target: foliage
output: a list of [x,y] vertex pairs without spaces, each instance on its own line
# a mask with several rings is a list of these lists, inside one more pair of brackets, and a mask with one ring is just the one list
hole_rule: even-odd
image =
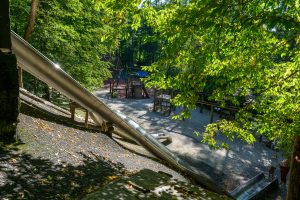
[[[181,114],[185,117],[189,115],[189,109],[193,109],[199,99],[198,92],[202,92],[213,79],[214,85],[210,99],[220,102],[223,106],[229,103],[241,107],[235,120],[230,122],[222,120],[206,127],[206,131],[202,139],[213,147],[220,147],[214,138],[216,134],[221,132],[230,139],[239,138],[252,143],[255,139],[253,132],[264,135],[271,139],[277,139],[282,148],[288,151],[295,135],[299,134],[299,103],[300,99],[299,90],[299,64],[300,20],[299,16],[300,10],[299,1],[257,1],[232,0],[214,1],[202,1],[190,0],[189,2],[171,1],[164,5],[163,9],[157,10],[149,4],[144,3],[143,14],[147,20],[147,24],[153,28],[163,42],[161,59],[146,69],[151,72],[148,86],[159,86],[163,88],[172,88],[181,92],[173,101],[177,106],[183,106],[186,110]],[[244,103],[239,100],[244,99],[252,92],[255,96],[252,102]],[[169,68],[177,69],[179,73],[168,77],[167,72]]]
[[[108,68],[112,68],[112,63],[117,68],[124,68],[128,69],[144,65],[150,65],[157,58],[157,40],[153,37],[151,28],[145,25],[144,20],[140,18],[138,6],[141,1],[125,1],[121,2],[113,0],[98,1],[88,0],[70,0],[66,1],[57,0],[48,2],[41,1],[38,8],[38,14],[31,43],[38,49],[51,59],[59,64],[72,76],[87,87],[92,88],[100,86],[102,82],[112,75]],[[23,35],[30,10],[31,0],[24,1],[14,0],[11,3],[12,23],[12,27],[18,34]],[[34,86],[39,91],[45,87],[38,83],[25,73],[25,85]]]
[[[120,23],[115,20],[108,21],[111,17],[112,13],[109,9],[105,8],[105,4],[109,1],[100,2],[91,0],[70,0],[66,1],[57,0],[53,1],[41,1],[38,10],[38,14],[32,40],[33,45],[51,59],[60,64],[68,73],[85,86],[91,89],[95,87],[99,87],[103,81],[111,76],[109,69],[111,65],[105,58],[114,52],[119,43],[119,36]],[[15,31],[21,35],[24,31],[27,17],[30,9],[30,1],[25,1],[13,0],[11,12],[13,21],[12,26]]]
[[22,1],[18,0],[14,0],[10,1],[10,10],[11,26],[13,31],[22,35],[22,34],[25,30],[28,14],[29,16],[31,1],[29,0]]
[[128,69],[129,68],[138,68],[142,66],[146,66],[150,65],[155,61],[156,61],[159,55],[158,51],[159,41],[153,33],[151,28],[144,23],[144,18],[139,26],[136,30],[132,27],[135,26],[131,20],[128,22],[132,25],[122,32],[126,37],[126,33],[129,33],[129,36],[124,38],[121,42],[119,48],[119,56],[122,62],[121,64],[122,68]]
[[[118,49],[113,57],[114,69],[119,72],[121,69],[124,76],[121,78],[126,78],[128,74],[135,72],[140,69],[141,66],[145,66],[150,65],[155,61],[156,61],[160,54],[158,51],[159,41],[156,36],[153,32],[151,27],[150,27],[145,23],[146,21],[141,14],[141,1],[136,1],[123,5],[117,6],[112,4],[112,10],[120,16],[124,16],[123,23],[123,27],[120,31],[121,39]],[[116,2],[113,3],[116,4]]]
[[[114,62],[115,58],[120,57],[124,66],[131,67],[135,65],[148,65],[156,61],[152,66],[144,68],[152,73],[149,79],[148,86],[159,86],[163,88],[172,88],[181,92],[172,100],[175,105],[185,107],[181,117],[189,117],[189,109],[194,109],[199,99],[198,93],[207,90],[211,93],[210,100],[220,102],[222,106],[229,104],[241,107],[235,120],[230,122],[222,120],[208,126],[202,139],[217,148],[218,144],[214,139],[215,134],[221,132],[231,139],[240,138],[252,143],[255,139],[254,133],[258,133],[277,140],[279,145],[287,150],[299,128],[299,31],[299,1],[257,1],[230,0],[218,1],[198,1],[194,0],[186,1],[142,1],[123,1],[109,0],[103,1],[81,0],[70,0],[66,1],[56,0],[49,2],[41,2],[32,43],[49,57],[62,64],[69,73],[86,86],[98,86],[100,82],[110,76],[108,61]],[[12,26],[18,32],[23,32],[30,5],[29,1],[13,0],[12,5],[13,21]],[[240,101],[246,99],[249,94],[256,97],[250,102]],[[157,54],[158,50],[162,53]],[[117,48],[118,52],[114,53]]]

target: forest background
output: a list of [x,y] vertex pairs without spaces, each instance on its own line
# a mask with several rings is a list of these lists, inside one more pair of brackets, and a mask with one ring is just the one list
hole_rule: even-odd
[[[143,66],[150,74],[146,82],[149,87],[171,88],[180,92],[172,101],[177,106],[181,106],[185,109],[179,118],[189,117],[189,110],[195,108],[199,99],[199,92],[209,93],[208,100],[219,102],[221,106],[232,105],[240,108],[233,121],[221,120],[207,126],[202,136],[204,142],[215,148],[228,146],[215,140],[216,134],[222,134],[230,140],[240,139],[251,144],[259,134],[276,141],[277,148],[285,152],[288,158],[291,158],[291,172],[288,198],[292,199],[300,193],[299,165],[300,151],[300,97],[299,88],[300,78],[299,74],[300,66],[299,46],[300,38],[300,0],[251,0],[219,0],[215,1],[203,0],[128,1],[106,0],[74,0],[32,1],[11,0],[11,9],[12,29],[27,40],[40,51],[58,64],[79,82],[91,90],[100,87],[106,79],[112,77],[114,71],[139,69]],[[36,91],[44,91],[48,87],[25,73],[24,78],[24,86]]]

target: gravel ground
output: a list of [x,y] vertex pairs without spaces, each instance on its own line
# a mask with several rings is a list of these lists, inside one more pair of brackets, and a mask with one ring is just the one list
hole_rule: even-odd
[[18,135],[22,143],[14,146],[0,146],[0,199],[78,199],[108,183],[125,175],[129,175],[145,168],[155,171],[162,171],[171,175],[178,180],[187,181],[183,176],[174,171],[162,164],[153,160],[140,156],[122,148],[110,138],[104,134],[98,132],[70,126],[33,109],[28,111],[32,115],[20,114],[20,122],[18,125]]
[[[196,169],[205,173],[211,177],[221,187],[229,191],[246,182],[260,173],[265,173],[267,176],[268,167],[272,165],[277,167],[276,173],[279,175],[279,163],[282,159],[281,154],[267,147],[262,143],[257,142],[251,145],[242,142],[237,140],[233,142],[227,141],[222,136],[218,136],[220,140],[224,140],[230,144],[230,150],[221,149],[216,151],[212,150],[205,144],[201,143],[201,137],[197,137],[194,133],[196,131],[202,132],[210,121],[210,111],[204,109],[203,113],[199,113],[199,109],[191,111],[191,119],[185,119],[184,121],[176,120],[172,120],[172,115],[180,113],[181,109],[177,108],[170,116],[166,117],[161,112],[152,112],[153,98],[147,99],[138,99],[110,98],[107,96],[108,90],[103,89],[93,93],[111,108],[122,112],[131,118],[144,128],[149,134],[160,133],[171,134],[173,142],[167,147],[181,158],[187,162]],[[214,114],[214,120],[218,120],[218,114]]]
[[[20,118],[22,122],[19,126],[19,130],[21,131],[21,139],[27,144],[25,150],[33,156],[40,156],[51,161],[56,164],[70,164],[75,166],[84,164],[84,159],[87,155],[90,158],[96,158],[101,157],[106,160],[109,160],[113,163],[123,165],[124,169],[134,171],[146,168],[156,171],[163,171],[170,174],[179,179],[184,179],[182,176],[160,163],[142,156],[133,153],[123,148],[106,135],[99,132],[93,132],[74,128],[32,117],[25,115],[21,115]],[[33,124],[29,128],[26,124]]]
[[[129,175],[145,168],[155,171],[162,171],[172,175],[176,179],[187,181],[183,176],[162,164],[153,160],[140,156],[124,149],[107,136],[96,131],[83,129],[76,123],[72,123],[67,117],[59,116],[64,120],[59,120],[35,109],[31,110],[27,108],[24,113],[20,115],[20,122],[18,126],[18,136],[23,143],[16,146],[0,146],[0,199],[79,199],[88,193],[95,191],[108,183],[125,175]],[[197,111],[192,111],[192,120],[174,121],[170,117],[166,117],[159,113],[152,112],[152,99],[111,99],[104,95],[108,91],[100,91],[95,94],[104,101],[112,108],[120,110],[136,121],[150,133],[168,133],[173,137],[173,141],[168,147],[180,157],[196,168],[207,174],[226,189],[229,190],[246,181],[260,172],[265,172],[270,164],[277,165],[281,158],[273,156],[278,154],[259,143],[252,145],[246,145],[239,142],[232,143],[230,151],[221,150],[212,151],[193,134],[194,130],[201,131],[209,121],[208,112],[201,114]],[[176,113],[181,111],[177,108]]]

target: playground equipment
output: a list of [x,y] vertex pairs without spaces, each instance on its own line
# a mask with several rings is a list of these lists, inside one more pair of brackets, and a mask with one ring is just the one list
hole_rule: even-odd
[[61,67],[50,60],[38,51],[14,32],[12,32],[11,35],[13,52],[16,54],[19,67],[20,67],[59,91],[72,100],[85,108],[91,115],[95,123],[105,129],[109,125],[111,131],[116,134],[129,139],[135,141],[156,156],[165,161],[174,168],[187,174],[195,179],[200,184],[204,187],[217,193],[229,195],[229,193],[221,188],[206,174],[192,167],[180,159],[162,144],[155,139],[152,135],[147,133],[143,128],[125,115],[120,112],[115,112],[77,82],[69,75],[60,68]]

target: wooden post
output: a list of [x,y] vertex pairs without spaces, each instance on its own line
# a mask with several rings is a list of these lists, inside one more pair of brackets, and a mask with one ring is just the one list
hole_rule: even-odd
[[203,104],[204,100],[204,96],[205,95],[201,94],[201,98],[200,109],[200,113],[204,113],[203,112],[204,102]]
[[18,67],[18,73],[19,87],[23,88],[24,84],[23,83],[23,72],[22,68]]
[[210,123],[214,123],[213,122],[214,108],[214,107],[215,106],[211,105],[211,109],[210,118]]
[[299,177],[300,165],[300,159],[299,161],[300,153],[300,137],[298,134],[295,138],[293,152],[291,158],[291,163],[289,176],[289,180],[287,196],[286,200],[293,200],[300,199],[300,181]]
[[0,108],[0,140],[6,143],[16,142],[15,141],[16,130],[19,112],[19,91],[18,76],[17,63],[16,56],[12,53],[11,48],[10,24],[9,9],[9,0],[1,0],[0,3],[0,70]]
[[72,103],[70,103],[70,108],[71,118],[74,122],[75,118],[75,105],[74,107]]
[[88,110],[85,110],[86,114],[85,115],[85,126],[84,124],[85,128],[88,128],[88,117],[89,113]]
[[83,108],[82,106],[75,102],[72,102],[68,105],[70,106],[71,118],[74,122],[75,120],[75,112],[76,108],[77,108],[85,112],[85,116],[84,125],[85,128],[88,128],[88,117],[89,113],[87,109]]
[[109,89],[110,87],[109,93],[112,94],[112,79],[110,79],[109,84]]
[[157,90],[158,89],[154,88],[154,94],[153,107],[153,111],[155,112],[156,111],[157,101]]
[[11,50],[11,46],[10,29],[10,25],[9,6],[9,0],[1,0],[0,3],[0,48],[3,52],[3,49]]

